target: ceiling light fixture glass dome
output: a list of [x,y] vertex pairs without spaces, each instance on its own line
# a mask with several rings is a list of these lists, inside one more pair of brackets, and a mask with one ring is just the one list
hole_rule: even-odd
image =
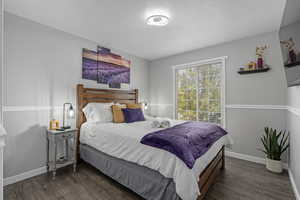
[[147,23],[148,25],[157,26],[164,26],[168,24],[169,20],[170,19],[166,16],[162,15],[153,15],[147,18]]

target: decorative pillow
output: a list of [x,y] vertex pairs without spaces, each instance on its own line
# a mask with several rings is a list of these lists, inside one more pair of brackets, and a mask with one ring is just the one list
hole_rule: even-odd
[[122,109],[123,113],[124,113],[125,121],[126,123],[130,123],[138,121],[145,121],[144,115],[141,109],[140,108],[136,109],[124,108],[126,109]]
[[132,109],[142,109],[142,104],[126,104],[127,108]]
[[118,105],[113,105],[111,106],[113,115],[113,122],[116,123],[124,123],[125,121],[124,115],[122,109],[126,108],[126,105],[125,104],[121,105],[122,104]]
[[114,104],[112,103],[88,103],[83,109],[83,111],[85,115],[88,122],[111,122],[113,121],[113,117],[111,107]]

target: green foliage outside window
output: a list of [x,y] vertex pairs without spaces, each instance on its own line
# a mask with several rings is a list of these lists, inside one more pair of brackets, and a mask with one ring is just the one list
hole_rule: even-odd
[[[219,63],[215,64],[203,65],[202,66],[177,70],[176,73],[177,104],[177,119],[184,120],[195,120],[211,122],[221,124],[221,70],[222,65]],[[198,97],[198,105],[197,102],[197,95]]]

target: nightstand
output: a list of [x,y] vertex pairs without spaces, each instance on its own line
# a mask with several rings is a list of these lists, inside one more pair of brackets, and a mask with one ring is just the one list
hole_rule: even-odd
[[[53,173],[53,179],[55,179],[56,174],[56,170],[62,167],[64,167],[68,165],[73,165],[73,171],[76,172],[76,168],[77,160],[76,158],[77,154],[77,138],[78,130],[76,129],[67,129],[63,131],[51,130],[47,130],[47,171]],[[60,151],[60,155],[58,155],[59,150]]]

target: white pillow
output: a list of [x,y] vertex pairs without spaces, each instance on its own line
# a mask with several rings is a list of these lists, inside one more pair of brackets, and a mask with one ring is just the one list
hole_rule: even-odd
[[114,104],[112,103],[88,103],[83,109],[83,111],[85,115],[88,122],[112,122],[113,120],[112,110],[111,107]]

